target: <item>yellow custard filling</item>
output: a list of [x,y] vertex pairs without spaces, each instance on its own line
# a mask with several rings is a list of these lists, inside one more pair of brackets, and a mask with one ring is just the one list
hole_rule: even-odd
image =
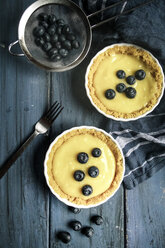
[[[119,112],[126,113],[130,113],[138,110],[146,106],[148,102],[152,99],[156,90],[156,83],[147,66],[141,61],[137,58],[130,55],[115,54],[111,54],[111,56],[106,57],[100,64],[94,76],[93,80],[93,85],[95,88],[97,96],[104,105],[112,110]],[[121,79],[117,78],[116,73],[119,70],[124,70],[127,76],[131,75],[135,75],[135,72],[140,69],[143,69],[146,73],[145,79],[141,80],[136,80],[136,83],[132,85],[127,84],[125,79]],[[122,82],[128,87],[133,87],[136,89],[137,93],[134,99],[128,99],[124,93],[118,93],[116,90],[116,85]],[[108,89],[113,89],[116,91],[116,95],[114,99],[110,100],[105,97],[105,91]]]
[[[85,199],[93,197],[98,195],[107,190],[112,182],[114,177],[115,171],[115,159],[113,154],[107,145],[102,141],[100,139],[89,134],[83,134],[74,136],[68,140],[60,147],[58,149],[53,158],[53,175],[56,182],[59,186],[63,192],[70,195],[75,197],[79,197]],[[88,162],[84,164],[78,163],[77,156],[80,152],[84,152],[88,154],[89,158]],[[99,170],[99,175],[95,178],[90,177],[88,174],[88,169],[92,166],[96,166]],[[79,182],[74,179],[73,175],[76,170],[82,170],[85,174],[85,178]],[[88,196],[84,196],[82,193],[82,188],[84,185],[88,185],[92,186],[93,190],[92,194]],[[101,149],[102,153],[100,157],[97,158],[92,156],[91,152],[96,146]]]
[[[119,186],[123,178],[124,168],[124,162],[123,157],[120,150],[115,142],[107,135],[101,131],[90,128],[76,128],[65,133],[59,138],[55,141],[50,150],[45,164],[46,168],[47,180],[48,184],[53,191],[61,198],[66,200],[77,205],[82,205],[87,206],[95,204],[102,202],[108,198],[115,193]],[[96,178],[92,177],[88,175],[88,169],[92,166],[96,166],[99,170],[99,174]],[[87,153],[89,158],[87,162],[83,164],[78,161],[77,155],[82,152]],[[84,171],[85,176],[82,181],[76,181],[74,177],[74,172],[78,170]],[[82,191],[82,187],[86,185],[90,185],[93,190],[92,194],[87,196],[83,195]],[[92,149],[97,148],[101,149],[101,157],[92,157]]]
[[[131,45],[115,45],[112,47],[108,48],[103,52],[97,55],[93,60],[88,70],[87,81],[86,85],[89,91],[89,95],[94,105],[104,113],[110,116],[114,116],[116,118],[123,118],[125,119],[134,118],[142,115],[154,108],[156,105],[162,93],[163,87],[163,73],[161,68],[159,64],[155,58],[149,53],[145,50],[135,46]],[[120,79],[116,76],[117,70],[122,70],[126,73],[126,77],[131,76],[131,75],[135,76],[135,72],[139,70],[144,70],[146,74],[145,78],[141,80],[136,79],[136,84],[130,85],[126,82],[126,78]],[[116,89],[117,84],[124,83],[126,87],[131,87],[135,88],[136,92],[136,96],[133,98],[128,98],[125,93],[119,93]],[[105,92],[109,89],[115,90],[116,96],[112,99],[107,99],[105,96]]]

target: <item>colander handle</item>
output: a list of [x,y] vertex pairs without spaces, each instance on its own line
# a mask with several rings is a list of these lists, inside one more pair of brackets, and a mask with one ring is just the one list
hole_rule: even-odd
[[128,1],[126,0],[121,0],[117,2],[114,2],[116,3],[109,5],[111,6],[108,6],[103,9],[97,11],[87,16],[88,20],[92,17],[103,12],[104,11],[112,8],[121,4],[122,4],[122,7],[119,13],[114,15],[113,16],[102,21],[98,23],[91,25],[91,27],[92,29],[97,27],[105,23],[113,20],[117,20],[119,17],[129,13],[135,10],[136,9],[137,9],[146,5],[154,1],[155,0],[151,0],[145,1],[145,2],[135,6],[135,7],[130,8],[126,10],[125,9],[126,6]]
[[16,41],[11,43],[8,47],[8,49],[9,53],[13,55],[14,56],[20,56],[18,57],[23,56],[24,56],[24,54],[20,54],[22,53],[18,54],[11,51],[13,50],[11,50],[13,46],[19,42],[19,40]]

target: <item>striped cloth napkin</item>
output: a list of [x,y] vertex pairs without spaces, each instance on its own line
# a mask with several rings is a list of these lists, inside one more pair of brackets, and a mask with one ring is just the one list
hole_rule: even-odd
[[[165,166],[165,95],[159,104],[153,112],[147,115],[147,116],[135,121],[124,122],[120,122],[112,120],[108,120],[108,124],[105,128],[119,143],[125,156],[126,164],[126,170],[124,180],[124,185],[127,189],[131,189],[141,182],[152,176],[156,172],[160,169]],[[123,16],[116,20],[113,24],[111,23],[105,24],[113,27],[114,33],[112,34],[105,34],[105,46],[115,43],[122,42],[132,43],[143,47],[151,52],[159,61],[163,67],[165,63],[165,1],[154,0],[154,2],[144,7],[131,12],[129,15]],[[88,14],[105,7],[115,2],[111,0],[87,0],[89,1],[81,0],[76,2]],[[128,0],[125,8],[127,9],[143,2],[143,3],[147,0]],[[115,14],[117,10],[113,9],[98,17],[102,19],[108,16]]]
[[127,123],[118,122],[112,121],[108,124],[107,130],[111,130],[110,134],[114,137],[119,144],[123,151],[125,158],[126,165],[126,169],[124,179],[124,184],[127,189],[131,189],[141,182],[152,176],[156,172],[162,168],[165,164],[165,111],[164,107],[165,105],[165,101],[161,101],[160,106],[154,111],[150,114],[143,118],[136,121],[131,121]]

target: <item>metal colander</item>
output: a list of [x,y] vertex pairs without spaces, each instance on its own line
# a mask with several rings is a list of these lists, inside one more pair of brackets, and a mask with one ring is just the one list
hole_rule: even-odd
[[[38,66],[44,69],[51,71],[65,71],[70,69],[78,65],[86,56],[90,48],[92,37],[92,29],[108,21],[113,20],[122,15],[128,13],[137,8],[146,5],[154,0],[151,0],[130,9],[123,11],[128,1],[124,0],[121,0],[103,9],[91,14],[88,16],[81,10],[82,9],[70,0],[38,0],[28,7],[23,14],[19,23],[18,34],[18,40],[14,42],[9,45],[9,51],[12,55],[21,56],[25,56],[31,61]],[[75,34],[80,44],[79,49],[75,49],[71,50],[66,58],[64,58],[57,62],[54,62],[49,59],[44,51],[42,51],[40,47],[37,47],[36,43],[35,45],[33,33],[34,28],[38,26],[38,15],[43,12],[49,14],[53,14],[59,19],[63,19],[71,27],[71,31]],[[104,11],[114,7],[121,4],[122,4],[122,7],[119,14],[118,14],[91,26],[89,20],[92,17]],[[18,54],[14,53],[11,49],[18,42],[24,54]]]
[[[67,0],[39,0],[31,5],[24,13],[21,18],[19,25],[18,31],[19,43],[24,54],[20,54],[20,56],[26,55],[33,63],[39,66],[44,69],[51,71],[64,71],[72,68],[79,64],[86,55],[90,47],[91,41],[91,30],[89,22],[84,13],[76,4]],[[60,60],[61,61],[55,62],[51,61],[43,50],[35,44],[34,39],[33,32],[34,28],[38,26],[38,15],[43,12],[47,14],[54,14],[59,19],[64,19],[65,23],[69,24],[71,30],[75,35],[81,46],[77,49],[72,49],[69,53],[67,57]]]

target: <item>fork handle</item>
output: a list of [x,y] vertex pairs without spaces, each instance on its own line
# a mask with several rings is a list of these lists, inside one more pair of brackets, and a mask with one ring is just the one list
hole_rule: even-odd
[[39,133],[35,131],[29,136],[29,137],[21,146],[8,160],[4,163],[0,169],[0,179],[1,179],[12,165],[17,159],[24,151],[26,148],[31,142]]

